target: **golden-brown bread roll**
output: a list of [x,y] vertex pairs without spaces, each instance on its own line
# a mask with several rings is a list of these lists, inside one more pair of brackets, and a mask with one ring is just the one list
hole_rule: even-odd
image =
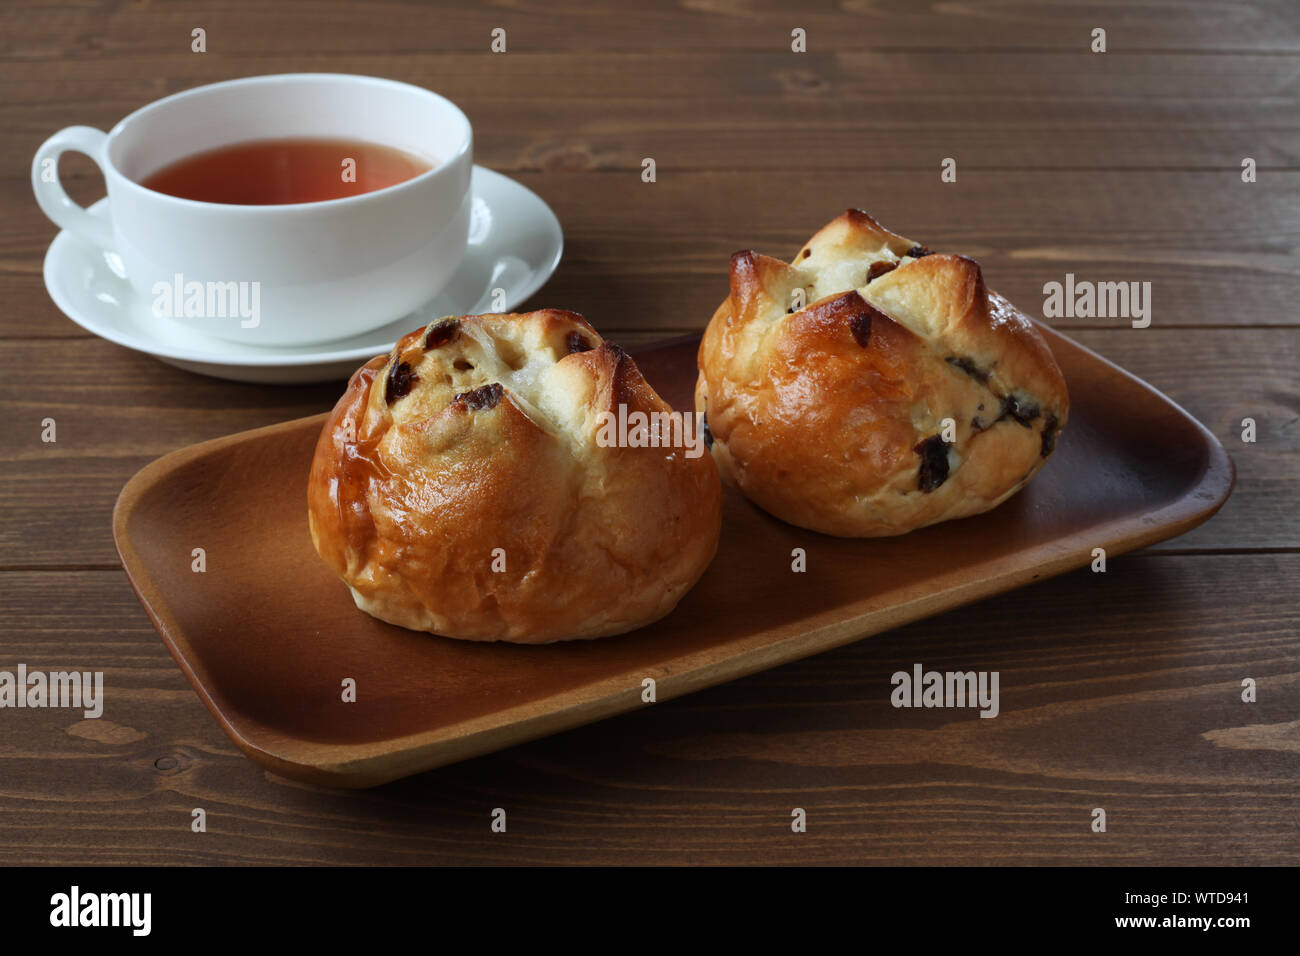
[[1045,463],[1068,419],[1066,383],[1046,343],[1023,314],[1002,297],[986,289],[978,263],[963,256],[934,253],[885,229],[863,211],[848,210],[814,235],[790,264],[749,251],[731,257],[730,294],[711,319],[698,354],[697,411],[704,413],[719,471],[762,508],[791,524],[838,536],[886,536],[991,509],[1022,488]]
[[350,588],[358,607],[387,622],[461,639],[537,643],[620,634],[667,615],[702,574],[715,553],[720,529],[720,484],[715,465],[703,447],[665,447],[673,436],[639,448],[601,442],[602,413],[672,413],[621,349],[603,340],[579,314],[545,309],[520,315],[475,315],[444,319],[404,337],[391,354],[374,359],[355,373],[320,435],[309,479],[309,527],[319,554]]

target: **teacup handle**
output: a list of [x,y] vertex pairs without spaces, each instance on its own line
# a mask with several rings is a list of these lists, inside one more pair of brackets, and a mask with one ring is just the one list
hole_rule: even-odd
[[67,195],[59,179],[58,166],[59,157],[68,150],[80,152],[91,158],[105,175],[104,145],[108,134],[94,128],[85,126],[72,126],[55,133],[40,146],[34,158],[32,166],[32,183],[36,199],[41,209],[54,223],[70,233],[101,248],[111,249],[113,241],[113,231],[109,219],[92,215]]

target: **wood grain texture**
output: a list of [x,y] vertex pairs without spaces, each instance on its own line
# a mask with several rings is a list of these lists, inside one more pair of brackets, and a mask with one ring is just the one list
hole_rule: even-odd
[[[187,687],[116,571],[8,574],[0,626],[3,644],[34,668],[93,666],[105,670],[107,720],[121,730],[97,740],[74,732],[85,722],[60,710],[9,712],[0,744],[5,836],[0,861],[176,863],[1113,863],[1289,863],[1300,850],[1294,781],[1300,620],[1293,605],[1277,603],[1275,583],[1300,575],[1300,555],[1180,556],[1141,554],[1116,559],[1103,576],[1083,571],[683,699],[363,793],[324,790],[268,776],[237,752]],[[888,704],[891,674],[916,662],[942,669],[998,669],[1004,712],[992,721],[967,713],[895,710]],[[789,832],[792,807],[809,811],[808,833]],[[1258,680],[1259,703],[1240,702],[1242,677]],[[508,810],[507,834],[488,831],[492,808]],[[1108,833],[1089,832],[1090,811],[1107,808]],[[194,806],[208,810],[208,834],[189,831]]]
[[21,170],[51,131],[70,124],[109,127],[132,111],[164,95],[241,75],[329,70],[385,76],[428,87],[456,100],[476,126],[476,160],[500,171],[636,169],[648,154],[669,170],[921,170],[937,178],[940,158],[956,157],[962,170],[1001,168],[1236,169],[1247,154],[1266,168],[1297,167],[1295,100],[1300,74],[1279,69],[1277,56],[1249,55],[1043,53],[1021,52],[842,52],[796,55],[778,44],[770,51],[708,55],[695,51],[643,53],[541,53],[524,49],[497,56],[484,52],[347,56],[284,54],[248,57],[181,52],[141,58],[138,71],[105,84],[103,60],[0,61],[0,85],[13,92],[0,106],[0,121],[10,133],[0,145],[0,170]]
[[[0,523],[0,567],[111,565],[117,561],[107,518],[125,480],[152,459],[189,443],[328,410],[341,392],[341,384],[297,387],[241,386],[194,376],[96,339],[8,342],[0,355],[0,398],[11,411],[0,424],[0,483],[10,521]],[[1300,333],[1292,329],[1168,330],[1152,329],[1074,332],[1078,341],[1154,384],[1208,426],[1234,457],[1239,483],[1220,516],[1186,536],[1156,547],[1185,548],[1300,548],[1300,513],[1291,505],[1300,498],[1300,395],[1294,371],[1300,364]],[[58,443],[42,444],[40,421],[49,415],[58,422]],[[1241,443],[1241,418],[1256,418],[1259,441],[1252,445]],[[69,392],[63,383],[81,379],[87,369],[96,369],[93,378]],[[630,346],[655,335],[616,335],[619,343]]]
[[[1145,174],[1129,171],[1032,172],[976,171],[960,174],[957,184],[940,184],[937,171],[857,173],[831,170],[814,176],[708,172],[680,173],[661,165],[655,184],[642,183],[638,165],[623,172],[526,172],[516,177],[550,203],[566,230],[566,249],[559,271],[531,301],[534,306],[557,306],[581,312],[602,330],[659,330],[666,336],[702,328],[726,292],[729,255],[745,247],[782,258],[792,256],[816,229],[850,205],[865,208],[888,227],[940,250],[961,252],[979,260],[988,283],[1031,314],[1041,315],[1046,282],[1064,282],[1067,272],[1087,281],[1151,282],[1152,326],[1295,325],[1300,294],[1300,171],[1263,172],[1258,184],[1242,184],[1238,170]],[[0,201],[14,213],[0,220],[0,294],[10,306],[0,312],[0,338],[83,335],[45,296],[41,276],[43,257],[56,231],[35,206],[26,181],[0,180]],[[1058,318],[1051,323],[1062,329],[1127,328],[1128,318]],[[780,203],[760,199],[779,182]],[[97,183],[78,199],[97,199]]]
[[810,3],[795,11],[783,0],[690,0],[630,6],[613,0],[530,0],[503,8],[417,0],[373,0],[362,5],[346,0],[283,0],[270,4],[223,0],[198,5],[133,3],[92,0],[76,5],[50,6],[34,0],[7,3],[0,21],[0,55],[29,60],[76,57],[104,60],[189,49],[191,29],[200,26],[208,31],[210,49],[245,56],[281,52],[287,47],[302,53],[398,53],[414,51],[487,50],[492,28],[507,27],[514,48],[571,52],[693,49],[705,51],[788,48],[791,28],[805,28],[813,50],[1087,50],[1093,27],[1107,27],[1111,50],[1227,52],[1247,51],[1300,52],[1300,17],[1288,0],[1096,0],[1086,5],[1015,0],[963,5],[926,0],[905,5],[868,0]]
[[[1294,581],[1300,571],[1300,333],[1295,302],[1300,301],[1300,7],[1288,0],[1129,0],[791,4],[780,0],[695,0],[643,5],[527,1],[487,6],[413,0],[172,3],[14,0],[0,14],[0,506],[0,667],[104,669],[111,704],[99,722],[58,711],[0,711],[0,863],[1292,863],[1300,859],[1300,678]],[[555,207],[567,232],[565,263],[531,304],[576,308],[625,346],[702,326],[724,293],[726,256],[743,246],[787,256],[844,205],[862,205],[905,234],[978,257],[992,286],[1037,315],[1045,282],[1064,277],[1153,282],[1154,324],[1144,331],[1101,320],[1056,321],[1075,338],[1156,385],[1208,425],[1236,459],[1238,488],[1217,518],[1187,536],[1112,562],[1105,576],[1080,572],[693,696],[362,794],[314,789],[265,775],[223,736],[163,649],[116,563],[109,535],[110,505],[129,474],[156,456],[189,443],[326,409],[338,389],[245,387],[191,376],[87,336],[48,301],[39,275],[53,228],[34,207],[26,172],[36,145],[64,124],[110,125],[144,101],[214,79],[306,68],[373,73],[430,85],[460,101],[476,124],[478,161],[516,176]],[[914,664],[1002,671],[1003,715],[993,721],[888,707],[889,673]],[[86,159],[64,161],[77,200],[96,199],[104,187]],[[508,29],[509,54],[487,53],[490,29]],[[1108,54],[1086,53],[1093,27],[1108,29]],[[809,53],[787,53],[793,26],[808,30]],[[809,810],[809,833],[789,833],[791,807]],[[39,443],[40,418],[58,419],[59,443]],[[187,53],[194,26],[208,30],[209,53]],[[509,833],[490,834],[488,813],[507,807]],[[958,159],[958,183],[939,183],[941,157]],[[1109,833],[1088,832],[1094,806],[1108,808]],[[1239,702],[1244,676],[1260,680],[1259,703]],[[209,833],[190,833],[190,809],[208,809]],[[1259,183],[1240,183],[1241,157],[1260,163]],[[642,157],[658,160],[658,183],[639,182]],[[1258,420],[1258,443],[1239,441],[1244,416]]]

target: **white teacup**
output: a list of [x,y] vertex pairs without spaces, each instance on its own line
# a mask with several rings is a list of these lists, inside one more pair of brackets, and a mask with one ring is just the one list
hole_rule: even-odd
[[[369,331],[409,313],[434,296],[452,276],[465,255],[471,205],[472,129],[463,112],[448,100],[422,88],[386,79],[340,74],[287,74],[245,78],[201,87],[164,98],[127,116],[107,134],[89,127],[69,127],[47,139],[32,163],[32,183],[42,211],[60,227],[85,241],[118,254],[134,291],[162,321],[176,320],[221,339],[273,346],[317,343]],[[179,159],[232,143],[292,137],[355,139],[397,148],[434,163],[433,168],[397,185],[349,197],[299,204],[239,205],[202,202],[165,195],[140,185],[150,174]],[[92,215],[69,199],[58,179],[57,159],[67,149],[87,154],[101,167],[108,190],[108,218]]]

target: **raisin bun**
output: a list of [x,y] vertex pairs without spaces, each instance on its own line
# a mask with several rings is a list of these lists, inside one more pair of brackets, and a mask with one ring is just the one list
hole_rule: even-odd
[[383,621],[454,638],[535,643],[605,636],[633,630],[666,615],[701,576],[715,554],[720,530],[720,481],[711,456],[668,435],[659,447],[629,447],[601,439],[602,412],[671,413],[620,347],[604,341],[579,314],[545,309],[527,314],[466,316],[442,319],[401,339],[391,354],[374,359],[355,373],[319,437],[309,481],[310,529],[317,551],[349,587],[358,607]]
[[704,413],[719,471],[756,504],[789,523],[833,535],[860,537],[895,535],[937,522],[990,510],[1024,486],[1047,461],[1067,420],[1068,398],[1065,381],[1049,349],[1028,318],[985,286],[978,263],[964,256],[935,253],[885,229],[863,211],[849,210],[816,233],[790,264],[749,251],[734,254],[730,267],[730,294],[712,317],[699,350],[696,408]]

